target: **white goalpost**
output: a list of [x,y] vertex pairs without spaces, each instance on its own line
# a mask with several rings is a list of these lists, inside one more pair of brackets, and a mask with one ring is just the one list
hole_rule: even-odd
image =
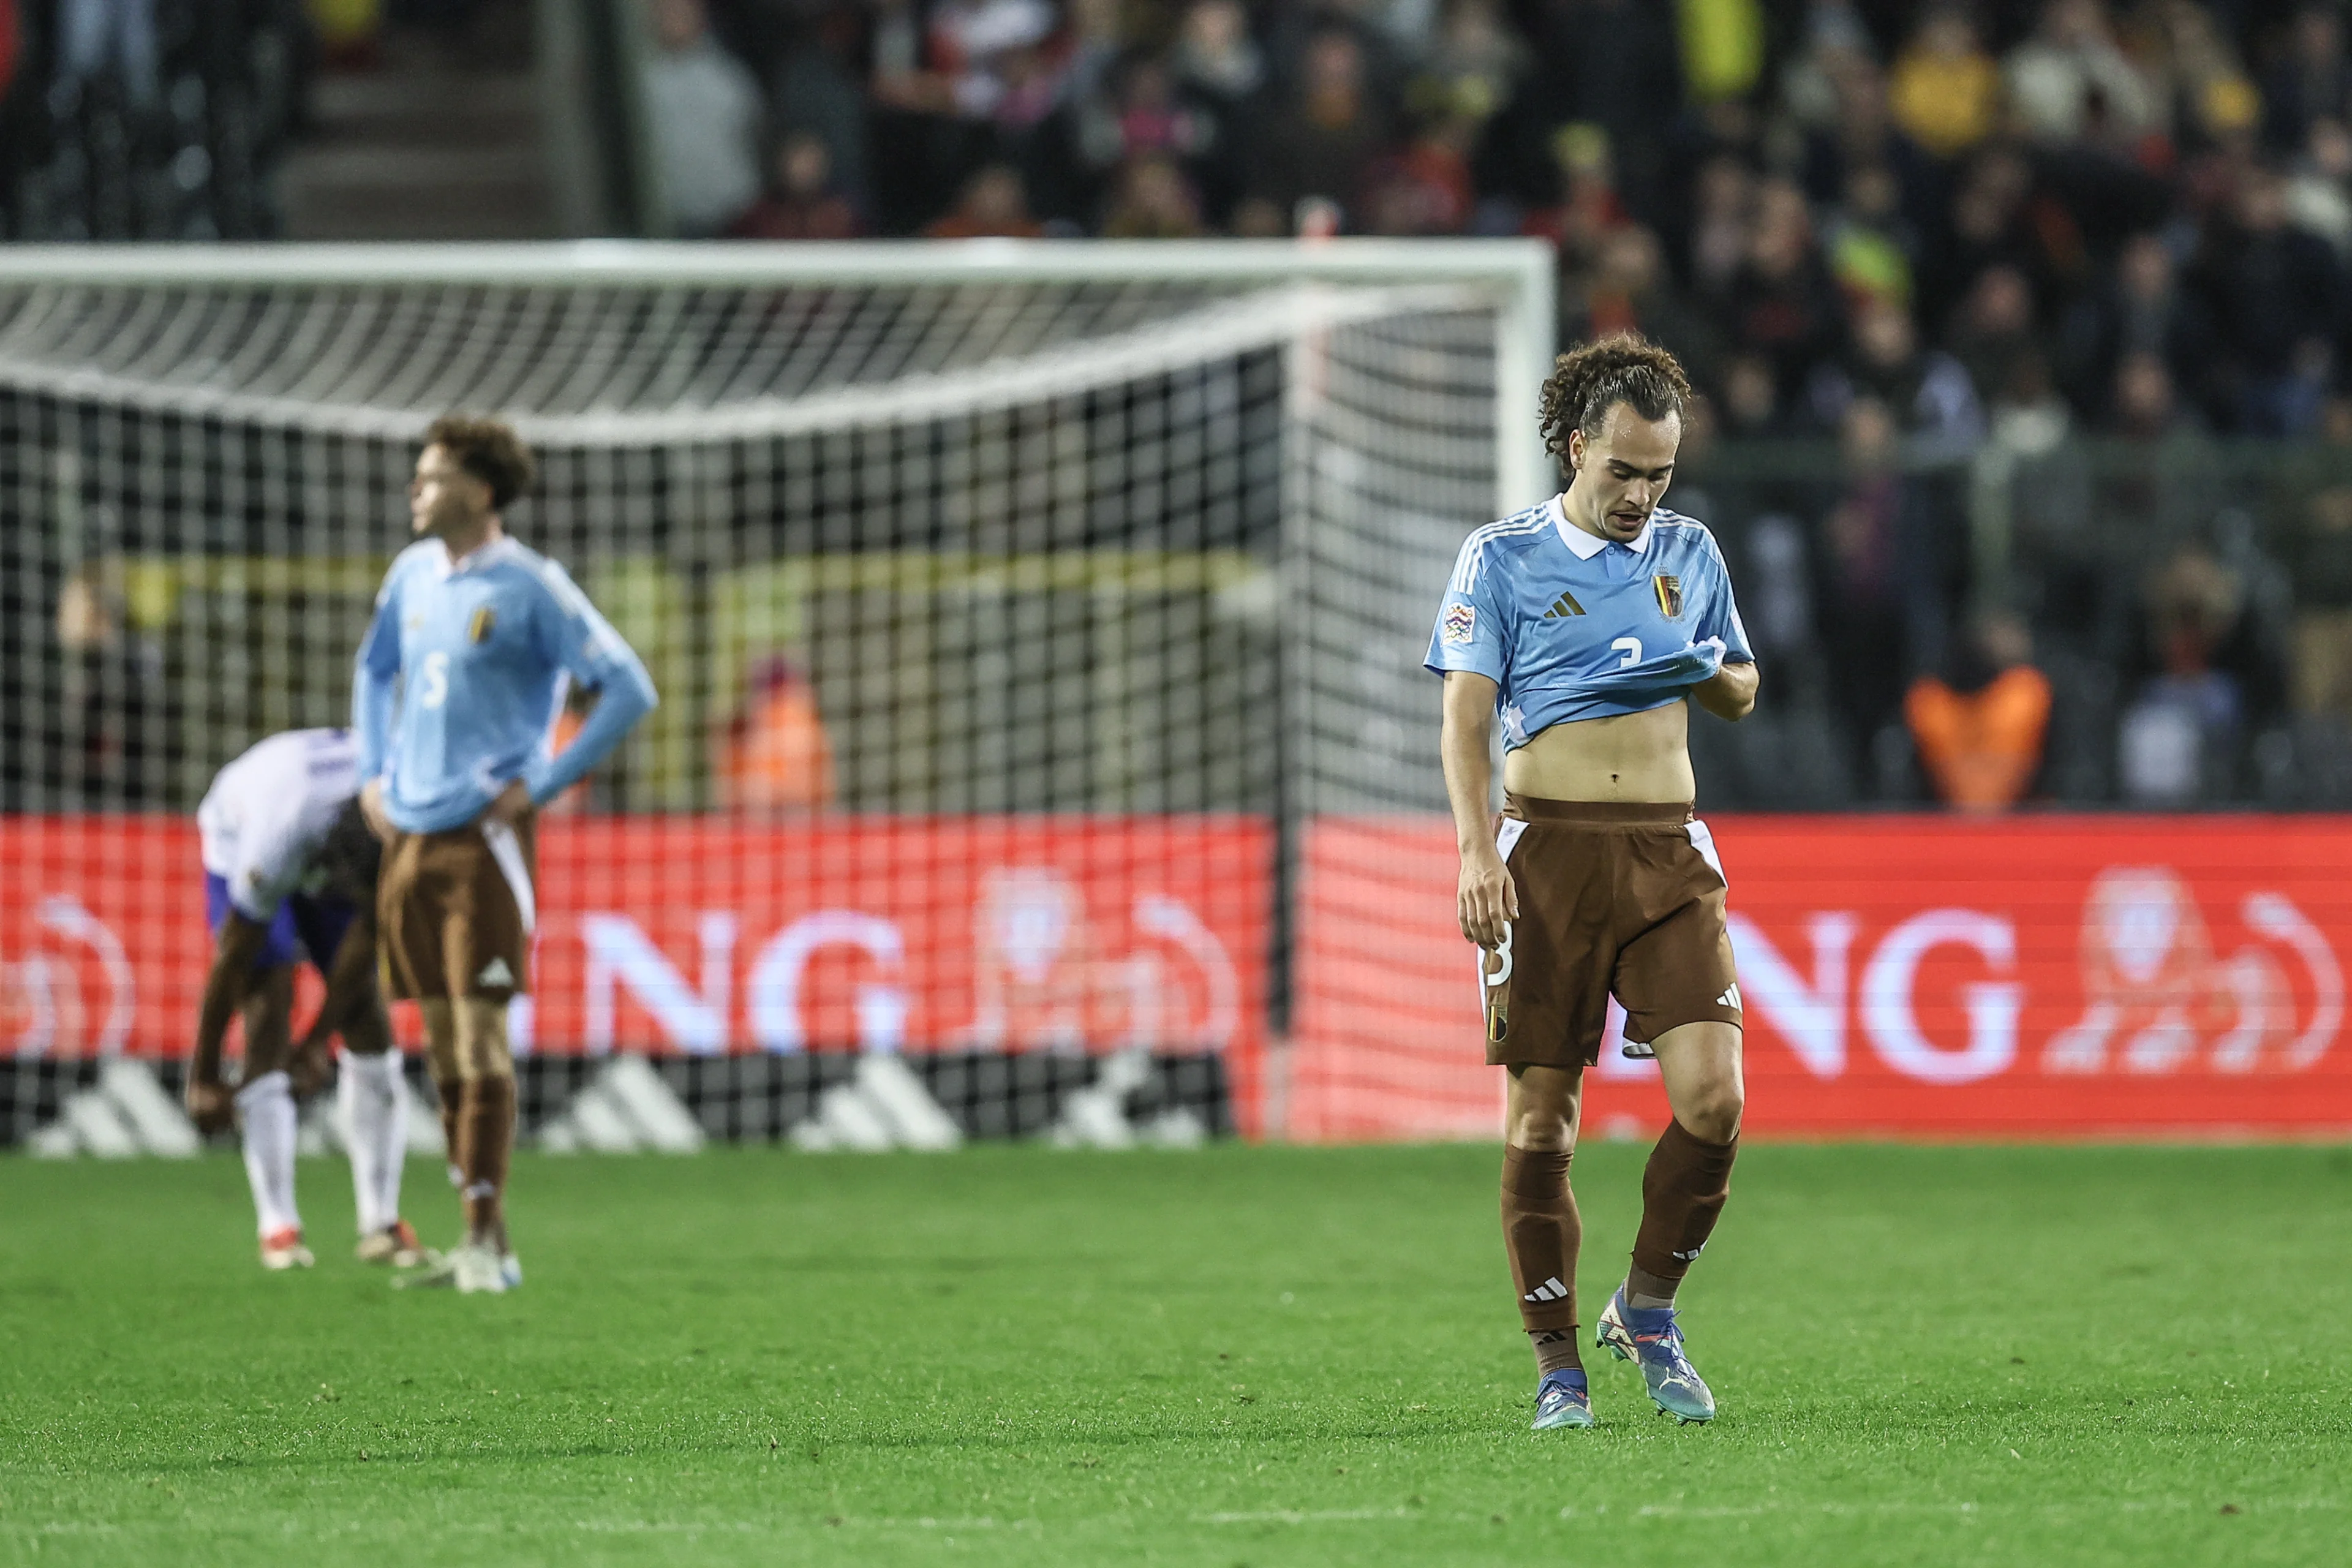
[[1344,1132],[1351,1096],[1436,1096],[1421,1043],[1358,1029],[1318,988],[1350,989],[1381,870],[1326,828],[1441,810],[1435,686],[1418,668],[1432,605],[1463,532],[1551,489],[1535,409],[1554,346],[1550,252],[1538,242],[976,242],[939,245],[11,247],[0,261],[0,844],[28,893],[0,912],[0,1026],[19,1062],[172,1057],[193,1011],[203,945],[185,818],[215,769],[269,731],[344,721],[351,655],[405,521],[402,495],[424,425],[452,407],[507,415],[540,453],[543,479],[509,525],[566,565],[647,661],[666,701],[547,834],[549,911],[529,1016],[550,1127],[603,1055],[646,1052],[712,1136],[775,1136],[835,1117],[863,1058],[898,1058],[965,1133]]

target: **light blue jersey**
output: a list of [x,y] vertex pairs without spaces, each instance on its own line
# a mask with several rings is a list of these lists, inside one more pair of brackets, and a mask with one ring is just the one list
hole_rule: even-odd
[[[502,536],[454,564],[437,538],[412,545],[396,558],[377,597],[374,617],[359,651],[353,700],[362,780],[383,777],[387,816],[403,831],[421,833],[451,829],[477,818],[509,781],[520,778],[541,805],[586,774],[657,700],[652,683],[636,656],[556,563]],[[549,753],[549,729],[566,689],[567,679],[601,691],[597,707],[561,756]]]
[[1630,544],[1602,541],[1570,523],[1557,498],[1472,532],[1460,552],[1424,664],[1432,671],[1473,671],[1496,680],[1507,749],[1517,749],[1553,724],[1648,710],[1677,701],[1725,663],[1754,662],[1721,553],[1703,524],[1661,508]]

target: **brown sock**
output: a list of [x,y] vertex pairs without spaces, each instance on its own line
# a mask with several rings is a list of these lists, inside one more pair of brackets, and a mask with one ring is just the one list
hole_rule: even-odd
[[1669,1306],[1681,1281],[1705,1246],[1727,1199],[1728,1181],[1738,1142],[1715,1143],[1697,1139],[1677,1121],[1670,1121],[1649,1158],[1643,1179],[1644,1207],[1627,1281],[1629,1305]]
[[464,1166],[461,1149],[464,1124],[460,1114],[464,1087],[462,1079],[434,1079],[440,1121],[444,1134],[446,1161],[453,1176],[453,1184],[461,1184]]
[[467,1080],[461,1110],[463,1129],[462,1197],[470,1234],[496,1233],[502,1222],[502,1193],[509,1168],[515,1121],[515,1079],[503,1076]]
[[1571,1152],[1527,1150],[1506,1146],[1501,1178],[1501,1216],[1516,1295],[1542,1373],[1580,1365],[1575,1331],[1578,1322],[1574,1281],[1581,1233],[1580,1221],[1568,1180]]

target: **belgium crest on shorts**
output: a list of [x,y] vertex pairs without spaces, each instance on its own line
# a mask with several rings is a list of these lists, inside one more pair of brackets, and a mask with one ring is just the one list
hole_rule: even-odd
[[1658,574],[1653,579],[1655,596],[1662,614],[1668,619],[1679,619],[1684,612],[1684,599],[1678,576],[1668,574]]

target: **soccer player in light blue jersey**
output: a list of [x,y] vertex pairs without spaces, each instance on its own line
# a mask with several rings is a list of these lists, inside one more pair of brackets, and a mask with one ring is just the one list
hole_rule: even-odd
[[[1670,353],[1622,333],[1560,356],[1542,396],[1543,434],[1570,479],[1563,494],[1469,536],[1447,587],[1425,663],[1444,678],[1442,752],[1461,855],[1458,923],[1481,955],[1488,1061],[1508,1072],[1501,1216],[1517,1293],[1539,1369],[1537,1428],[1592,1425],[1589,1389],[1578,1349],[1576,1270],[1582,1232],[1568,1175],[1578,1125],[1581,1072],[1598,1060],[1612,994],[1624,1006],[1626,1053],[1656,1056],[1673,1114],[1644,1173],[1644,1213],[1625,1281],[1599,1317],[1599,1343],[1636,1363],[1658,1407],[1687,1422],[1712,1418],[1715,1400],[1685,1356],[1674,1306],[1676,1289],[1725,1205],[1743,1108],[1741,1005],[1727,928],[1727,885],[1706,826],[1694,816],[1687,702],[1734,721],[1752,710],[1759,679],[1721,553],[1705,527],[1658,505],[1673,477],[1689,384]],[[1503,727],[1505,813],[1490,816],[1490,737],[1498,714]]]
[[[358,657],[353,701],[363,808],[386,844],[377,903],[379,954],[394,996],[419,1001],[456,1180],[462,1193],[467,1236],[441,1266],[408,1281],[472,1291],[505,1291],[520,1282],[502,1207],[517,1104],[507,1026],[507,1004],[528,986],[529,944],[537,908],[533,826],[538,810],[587,773],[657,701],[644,665],[559,566],[506,535],[501,513],[530,488],[535,469],[529,450],[502,421],[450,416],[429,428],[410,490],[412,529],[420,540],[394,559]],[[571,682],[598,692],[597,703],[570,747],[552,755],[549,730]]]

